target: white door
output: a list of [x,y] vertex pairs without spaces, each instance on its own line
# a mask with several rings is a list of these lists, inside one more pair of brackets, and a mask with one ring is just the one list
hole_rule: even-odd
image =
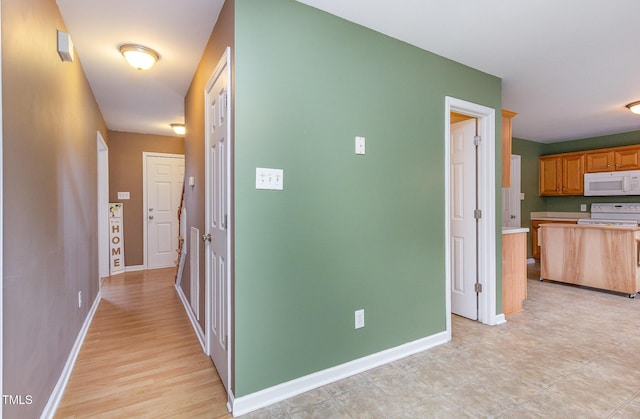
[[207,86],[205,93],[205,121],[206,125],[205,136],[207,151],[206,172],[206,230],[203,238],[207,242],[206,279],[207,305],[207,335],[209,354],[226,389],[229,390],[229,380],[230,365],[229,350],[230,258],[229,229],[231,212],[230,207],[230,105],[229,82],[230,78],[229,63],[229,50],[228,48]]
[[476,207],[476,155],[474,141],[476,133],[476,119],[471,119],[451,125],[451,215],[451,309],[452,313],[476,320],[477,316],[477,296],[475,290],[477,275],[476,253],[477,241],[476,221],[474,214]]
[[146,206],[145,210],[146,218],[146,268],[151,269],[176,266],[179,233],[178,212],[184,177],[184,156],[177,155],[145,154],[146,184]]
[[502,188],[502,223],[503,227],[521,227],[521,156],[517,155],[511,155],[511,179],[512,177],[511,187],[507,188]]

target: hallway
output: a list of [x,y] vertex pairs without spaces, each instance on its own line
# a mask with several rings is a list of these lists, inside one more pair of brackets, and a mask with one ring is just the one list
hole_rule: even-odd
[[211,361],[203,352],[174,287],[175,268],[169,268],[126,273],[105,279],[102,288],[102,298],[79,355],[57,412],[56,418],[79,417],[182,417],[230,418],[226,406],[226,395]]

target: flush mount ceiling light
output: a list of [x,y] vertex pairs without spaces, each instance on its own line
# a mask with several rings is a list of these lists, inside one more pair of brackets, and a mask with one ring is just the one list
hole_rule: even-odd
[[640,101],[636,101],[625,106],[629,109],[629,110],[635,114],[640,114]]
[[183,124],[175,123],[170,124],[170,125],[174,132],[178,135],[184,135],[186,132],[185,125]]
[[151,68],[159,58],[159,56],[157,52],[145,46],[133,44],[127,44],[120,46],[119,50],[131,66],[139,70],[147,70]]

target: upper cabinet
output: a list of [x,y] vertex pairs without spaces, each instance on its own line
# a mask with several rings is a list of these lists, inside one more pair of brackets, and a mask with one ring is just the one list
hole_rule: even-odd
[[640,170],[640,145],[619,147],[543,156],[539,157],[539,194],[543,196],[564,195],[584,195],[584,173],[609,172],[623,170]]
[[584,152],[586,159],[585,173],[606,172],[625,170],[636,170],[640,169],[640,145],[629,146],[588,151]]
[[512,142],[512,118],[517,115],[517,113],[504,109],[502,111],[502,187],[511,187],[511,164]]
[[566,195],[582,195],[584,191],[584,168],[585,156],[581,153],[568,153],[564,154],[544,156],[539,158],[539,194],[543,196]]

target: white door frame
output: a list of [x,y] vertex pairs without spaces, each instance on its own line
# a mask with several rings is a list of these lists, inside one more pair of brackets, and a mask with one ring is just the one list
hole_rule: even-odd
[[158,157],[181,158],[186,157],[182,154],[176,154],[152,152],[142,152],[143,166],[143,205],[142,209],[143,227],[143,269],[147,269],[148,235],[147,218],[148,214],[147,209],[147,157]]
[[449,340],[451,337],[451,247],[450,236],[451,232],[450,219],[451,204],[450,153],[450,113],[454,112],[475,117],[478,121],[478,134],[481,138],[481,145],[478,152],[478,186],[479,206],[482,212],[482,216],[479,222],[478,235],[479,252],[478,256],[479,272],[482,291],[479,295],[478,308],[478,321],[484,324],[495,325],[504,321],[504,315],[496,316],[496,221],[495,152],[496,148],[495,133],[495,110],[484,106],[447,96],[445,100],[445,134],[444,138],[445,150],[445,265],[446,330]]
[[[3,325],[3,271],[3,223],[0,223],[0,377],[3,377]],[[2,93],[2,70],[1,59],[0,61],[0,220],[3,219],[3,154],[3,130]],[[4,394],[3,389],[3,379],[0,379],[0,394]],[[0,24],[0,57],[1,53],[2,38],[1,23]],[[1,408],[0,410],[0,418],[2,417]],[[0,15],[0,23],[1,21],[1,13]],[[2,2],[0,1],[0,7]]]
[[[233,143],[231,115],[231,111],[233,104],[233,98],[231,86],[233,86],[231,68],[231,48],[227,47],[207,83],[203,93],[205,108],[205,124],[209,124],[206,117],[207,93],[223,71],[227,72],[227,79],[229,84],[227,113],[226,117],[228,145],[226,166],[227,174],[226,196],[227,208],[227,253],[226,257],[228,269],[226,269],[227,311],[226,315],[228,336],[227,356],[228,409],[231,405],[230,402],[233,398],[232,390],[233,386],[232,380],[231,355],[233,351],[233,331],[231,327],[232,322],[231,289],[231,277],[234,266],[232,247],[234,230],[234,219],[232,209],[233,194],[232,189],[232,165]],[[205,245],[205,329],[206,355],[211,356],[210,334],[213,311],[213,303],[211,297],[211,261]],[[207,229],[212,223],[213,211],[211,207],[210,184],[212,177],[212,164],[210,157],[211,140],[208,129],[205,125],[205,225]]]
[[99,273],[98,277],[99,285],[99,290],[101,287],[101,278],[109,277],[109,261],[110,257],[109,252],[109,211],[108,207],[109,201],[109,176],[108,153],[108,147],[100,131],[97,131],[97,201],[98,208],[97,209],[98,214],[97,218],[98,226],[98,249]]

